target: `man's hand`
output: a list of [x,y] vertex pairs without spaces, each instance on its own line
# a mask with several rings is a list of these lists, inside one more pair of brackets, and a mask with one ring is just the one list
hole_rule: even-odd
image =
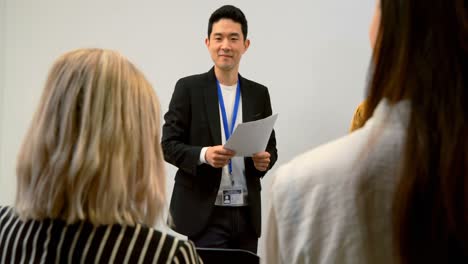
[[270,162],[270,158],[271,156],[269,152],[263,151],[265,152],[259,152],[254,154],[252,157],[254,164],[255,168],[260,171],[266,171],[268,168]]
[[218,145],[218,146],[209,147],[206,152],[205,155],[205,159],[208,164],[215,168],[219,168],[223,167],[228,164],[230,159],[235,155],[235,152],[231,150],[227,149],[225,149],[222,145]]

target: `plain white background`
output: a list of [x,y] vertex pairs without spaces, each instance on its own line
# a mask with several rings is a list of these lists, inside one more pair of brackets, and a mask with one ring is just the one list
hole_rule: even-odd
[[[278,145],[279,157],[276,167],[263,179],[263,223],[265,227],[269,203],[270,186],[275,169],[300,153],[347,133],[354,109],[364,96],[368,66],[371,53],[368,37],[368,28],[374,6],[374,0],[295,0],[285,1],[249,0],[227,1],[153,0],[74,0],[0,0],[0,204],[13,204],[15,196],[15,165],[17,153],[36,107],[49,69],[56,58],[63,53],[72,49],[87,47],[97,47],[114,49],[120,51],[139,67],[153,84],[165,113],[171,97],[175,82],[183,76],[204,72],[210,69],[212,62],[204,43],[206,37],[208,18],[214,10],[224,4],[234,4],[243,10],[248,20],[251,45],[241,62],[240,73],[245,77],[266,85],[269,89],[274,113],[280,114],[275,127]],[[172,190],[175,168],[168,164],[168,179],[167,188],[169,197]],[[263,246],[260,242],[259,253]]]

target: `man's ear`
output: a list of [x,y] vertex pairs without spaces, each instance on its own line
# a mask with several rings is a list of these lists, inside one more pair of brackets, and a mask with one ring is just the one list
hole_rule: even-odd
[[205,40],[205,44],[208,48],[210,43],[210,42],[209,38],[206,38]]
[[249,47],[250,45],[250,40],[248,39],[247,38],[244,42],[245,50],[246,52]]

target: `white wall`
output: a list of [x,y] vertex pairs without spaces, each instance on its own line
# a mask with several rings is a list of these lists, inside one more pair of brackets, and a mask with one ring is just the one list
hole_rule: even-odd
[[[207,1],[103,0],[99,1],[91,0],[71,1],[67,0],[0,0],[3,8],[0,14],[1,44],[0,93],[0,204],[10,204],[14,201],[15,185],[15,159],[23,137],[38,102],[49,67],[58,56],[68,50],[83,47],[103,47],[119,50],[141,68],[153,84],[160,98],[163,109],[167,109],[174,85],[178,78],[191,74],[207,71],[212,64],[204,43],[209,15],[218,7],[229,2],[221,1]],[[243,58],[240,71],[243,76],[269,86],[274,111],[280,114],[276,125],[279,159],[276,168],[301,152],[346,133],[355,107],[363,97],[367,67],[370,56],[370,50],[367,31],[372,13],[374,0],[345,1],[341,0],[295,0],[274,2],[270,0],[239,0],[234,3],[244,11],[249,22],[249,36],[252,45]],[[272,177],[267,176],[263,182],[263,215],[267,216],[269,187]],[[170,173],[168,187],[169,195],[172,190],[172,180],[175,169],[168,165]]]
[[6,63],[5,60],[5,56],[6,48],[5,50],[6,22],[6,0],[0,0],[0,204],[2,204],[6,201],[11,201],[13,194],[6,191],[6,189],[13,183],[8,177],[4,177],[3,174],[4,173],[3,166],[4,159],[3,158],[3,143],[2,145],[3,138],[3,134],[4,126],[3,117],[4,99],[3,95],[5,88],[5,67]]

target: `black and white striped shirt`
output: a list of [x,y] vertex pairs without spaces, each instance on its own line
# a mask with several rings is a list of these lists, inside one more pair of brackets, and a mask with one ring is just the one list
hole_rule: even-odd
[[192,243],[188,241],[180,240],[168,234],[140,225],[132,226],[112,225],[94,226],[90,223],[84,222],[68,225],[64,221],[58,220],[30,221],[21,221],[11,207],[0,207],[0,263],[127,263],[202,263],[198,256]]

